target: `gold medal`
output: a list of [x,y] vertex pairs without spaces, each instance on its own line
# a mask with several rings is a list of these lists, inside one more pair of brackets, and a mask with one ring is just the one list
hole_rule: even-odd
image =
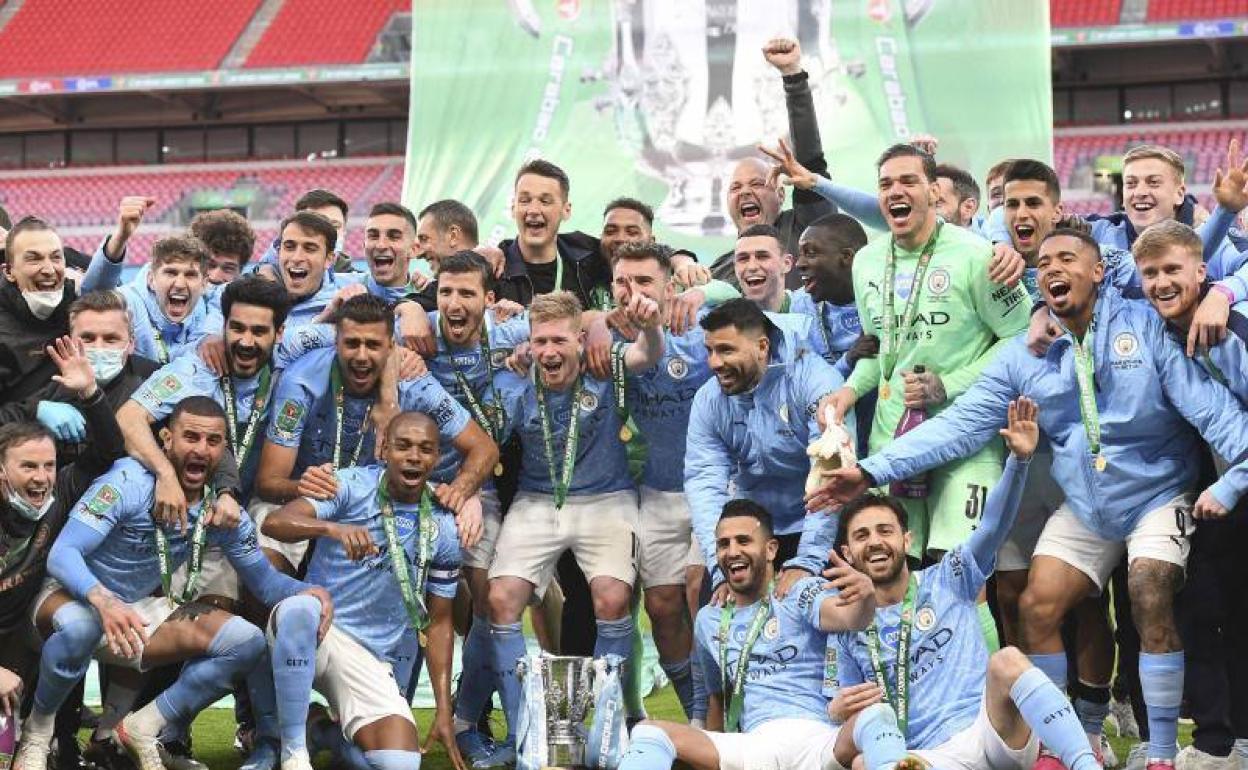
[[498,477],[502,475],[504,470],[501,462],[495,464],[493,471],[494,475]]
[[631,441],[633,434],[631,430],[627,425],[623,425],[620,429],[619,434],[620,440],[625,443]]
[[428,640],[425,631],[422,630],[418,632],[418,637],[419,645],[422,649],[427,648],[427,644]]
[[1102,455],[1098,454],[1094,461],[1094,467],[1099,472],[1104,472],[1106,469],[1108,464],[1106,458]]
[[889,383],[886,381],[881,384],[879,389],[879,393],[881,398],[885,400],[889,399],[891,395],[891,388]]

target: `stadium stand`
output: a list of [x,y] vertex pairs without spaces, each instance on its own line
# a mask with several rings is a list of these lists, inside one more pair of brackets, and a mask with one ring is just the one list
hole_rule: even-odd
[[[128,0],[122,13],[116,3],[85,0],[73,3],[73,13],[68,13],[62,0],[26,0],[0,34],[0,73],[7,77],[77,75],[208,69],[217,67],[256,11],[262,0],[245,0],[223,3],[213,0],[181,0],[174,14],[165,0]],[[194,19],[194,34],[186,34],[187,19]]]
[[270,67],[324,64],[360,63],[366,60],[381,30],[395,13],[412,9],[410,0],[386,0],[369,3],[343,3],[336,0],[287,0],[245,63],[245,67]]
[[1248,0],[1150,0],[1148,6],[1147,21],[1152,22],[1187,20],[1214,19],[1248,16]]
[[1051,0],[1050,7],[1051,24],[1056,27],[1091,26],[1113,25],[1118,23],[1123,0]]
[[1233,126],[1177,128],[1153,124],[1131,127],[1115,127],[1086,132],[1066,132],[1055,136],[1054,147],[1055,166],[1064,188],[1090,187],[1091,167],[1098,156],[1119,156],[1132,146],[1145,143],[1162,144],[1172,148],[1185,158],[1189,184],[1206,184],[1211,183],[1217,166],[1224,161],[1226,148],[1231,138],[1237,136],[1243,141],[1244,135],[1242,124],[1238,127]]

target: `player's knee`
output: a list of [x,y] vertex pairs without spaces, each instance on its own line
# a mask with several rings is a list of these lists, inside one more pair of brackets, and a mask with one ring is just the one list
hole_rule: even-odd
[[320,602],[316,597],[302,594],[287,598],[278,604],[274,611],[276,633],[280,636],[291,638],[296,635],[312,634],[314,639],[319,626],[321,610]]
[[249,669],[263,656],[267,648],[266,641],[261,630],[241,617],[235,616],[230,618],[222,625],[213,638],[208,648],[208,652],[215,657],[227,658],[236,661],[240,670]]
[[631,588],[627,584],[617,580],[610,580],[597,583],[592,587],[594,613],[596,618],[603,620],[611,620],[623,618],[630,613]]
[[630,736],[630,742],[639,747],[648,747],[657,748],[673,756],[676,756],[676,747],[665,731],[656,723],[650,720],[645,720],[633,727]]
[[1016,647],[1011,646],[1000,649],[990,657],[988,667],[988,679],[1003,683],[1007,688],[1032,666],[1027,656]]
[[97,615],[88,607],[77,602],[68,602],[57,609],[52,618],[53,632],[64,641],[64,648],[73,658],[85,660],[90,658],[103,636],[103,628]]
[[488,595],[488,615],[491,623],[504,624],[518,622],[523,611],[522,603],[513,588],[503,581],[493,580],[489,582]]
[[1062,620],[1062,607],[1059,598],[1029,585],[1019,597],[1018,607],[1020,619],[1029,637],[1034,637],[1037,633],[1045,635],[1055,632]]
[[1134,619],[1140,631],[1142,641],[1151,632],[1162,632],[1173,627],[1173,598],[1181,580],[1179,569],[1173,565],[1155,560],[1142,558],[1130,565],[1128,572],[1128,590]]
[[684,597],[680,586],[665,586],[646,590],[644,598],[646,613],[654,622],[654,629],[656,633],[674,630],[673,624],[682,622],[685,609]]
[[419,752],[403,750],[372,750],[364,752],[364,756],[370,767],[376,770],[419,770],[421,763],[421,756]]

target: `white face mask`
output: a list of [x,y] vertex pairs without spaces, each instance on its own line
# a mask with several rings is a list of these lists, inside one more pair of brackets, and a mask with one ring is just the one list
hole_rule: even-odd
[[125,349],[97,347],[99,348],[85,348],[85,354],[93,370],[97,384],[108,384],[120,374],[125,365],[126,353]]
[[32,314],[40,320],[45,320],[50,317],[62,301],[63,289],[44,291],[23,291],[22,295]]
[[19,515],[30,521],[38,521],[47,513],[54,501],[54,496],[50,494],[46,497],[43,504],[37,508],[14,490],[10,490],[8,494],[8,503]]

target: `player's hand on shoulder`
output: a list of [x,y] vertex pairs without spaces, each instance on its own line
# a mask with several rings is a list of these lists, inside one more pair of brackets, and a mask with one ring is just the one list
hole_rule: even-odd
[[792,567],[782,569],[777,577],[774,593],[778,599],[783,600],[795,585],[803,579],[810,576],[810,572],[801,568]]

